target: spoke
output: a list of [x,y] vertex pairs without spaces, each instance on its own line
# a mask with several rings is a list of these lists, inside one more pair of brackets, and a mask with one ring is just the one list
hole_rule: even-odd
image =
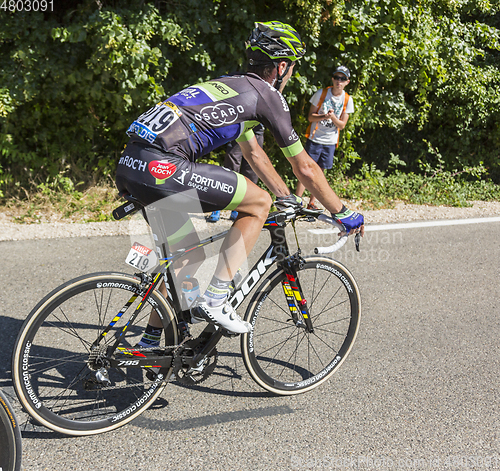
[[[101,334],[103,329],[104,324],[102,316],[102,309],[100,309],[100,304],[102,307],[102,299],[104,295],[104,290],[102,289],[98,292],[95,290],[93,290],[94,297],[96,308],[96,310],[98,314],[98,322],[96,327],[97,329],[97,334],[98,338]],[[98,300],[98,296],[100,296],[100,301]]]
[[338,302],[338,303],[323,310],[314,317],[317,317],[338,307],[342,305],[349,303],[349,298],[348,298],[343,301]]
[[[78,393],[75,391],[69,391],[69,394],[63,398],[62,397],[62,393],[63,393],[68,390],[66,389],[59,394],[57,400],[54,400],[54,404],[51,408],[51,409],[55,414],[57,408],[57,413],[59,413],[64,410],[64,411],[68,411],[66,413],[67,416],[69,413],[69,411],[67,407],[68,400],[70,399],[72,395],[76,395]],[[75,408],[75,404],[73,402],[73,409]],[[78,403],[81,404],[81,401]]]
[[[99,338],[104,330],[104,323],[105,315],[103,315],[103,308],[102,310],[104,295],[104,288],[99,291],[100,295],[100,300],[98,300],[98,295],[95,290],[93,290],[95,303],[96,305],[96,309],[98,313],[98,323],[96,327],[97,331],[97,335]],[[111,300],[112,290],[110,289],[107,303],[106,308],[106,313],[109,306],[110,300]]]
[[346,335],[346,333],[345,332],[341,332],[333,331],[325,329],[316,328],[315,327],[314,332],[318,332],[317,331],[326,333],[339,336],[341,337],[345,337]]
[[[97,394],[95,399],[93,403],[93,408],[92,406],[90,417],[92,418],[97,417],[101,414],[105,415],[105,410],[101,411],[100,404],[105,401],[103,397],[100,401],[98,397],[102,394]],[[96,412],[97,409],[97,414]]]
[[[65,406],[68,399],[66,396],[62,405],[58,405],[58,404],[63,396],[63,394],[69,391],[71,396],[71,390],[70,388],[76,384],[86,376],[83,372],[86,368],[85,364],[80,371],[76,374],[71,382],[59,392],[52,397],[51,401],[54,405],[50,409],[58,408],[58,410],[62,410],[63,406]],[[44,395],[48,395],[50,392],[56,388],[54,387],[48,388]],[[76,391],[73,391],[73,394],[76,394]],[[45,399],[47,401],[49,400]]]
[[[307,335],[304,331],[304,334],[300,342],[298,342],[299,336],[297,336],[296,342],[295,353],[294,366],[294,370],[297,371],[296,369],[297,367],[297,357],[300,345],[304,339],[305,337],[306,339]],[[309,369],[310,371],[310,368]]]
[[311,297],[312,301],[309,307],[310,311],[311,310],[314,303],[315,298],[316,299],[314,295],[315,295],[316,280],[317,278],[318,270],[316,269],[314,273],[314,277],[312,287],[312,292]]
[[[318,353],[316,349],[312,343],[310,338],[308,338],[308,344],[312,350],[315,354],[321,366],[321,370],[325,369],[324,368],[324,365],[321,357]],[[313,373],[313,377],[315,374],[316,373]]]
[[67,322],[62,321],[53,311],[52,315],[57,319],[57,321],[62,324],[68,324],[68,327],[66,329],[60,326],[56,325],[53,321],[45,320],[46,327],[51,326],[79,340],[85,349],[89,352],[91,344],[81,337],[71,323],[63,310],[61,306],[58,307],[64,317],[66,318]]
[[346,316],[346,317],[334,320],[328,321],[323,324],[321,324],[317,326],[315,324],[314,328],[316,329],[320,329],[328,325],[335,324],[340,322],[349,320],[349,322],[351,318],[350,316]]
[[278,332],[282,332],[288,329],[295,328],[296,326],[292,324],[286,324],[286,326],[282,328],[277,328],[273,330],[266,330],[265,332],[254,334],[254,338],[262,338],[268,335],[272,335],[278,333]]
[[[100,320],[102,326],[104,325],[105,318],[106,318],[109,307],[110,304],[113,291],[114,290],[109,290],[109,295],[105,310],[104,314],[102,316],[102,321]],[[100,318],[101,320],[101,314],[103,313],[100,313]]]
[[[290,364],[290,360],[294,354],[297,355],[298,349],[300,345],[306,336],[306,335],[305,331],[301,331],[303,332],[303,334],[301,339],[299,343],[299,338],[300,332],[297,332],[296,339],[296,345],[294,350],[287,360],[283,366],[281,373],[278,374],[278,377],[282,377],[281,376],[285,370],[285,366],[286,364]],[[293,366],[292,370],[296,372],[297,372],[296,367],[297,369],[296,360],[293,364]]]
[[[278,308],[288,317],[290,317],[290,313],[289,310],[284,309],[281,305],[276,302],[275,300],[268,296],[269,301],[270,301]],[[284,294],[283,295],[284,297]]]
[[319,313],[314,316],[315,318],[319,318],[322,314],[336,308],[337,307],[342,304],[346,303],[349,300],[342,301],[335,305],[336,306],[331,306],[327,308],[325,307],[330,305],[330,304],[337,295],[341,289],[341,285],[337,290],[331,297],[324,305],[325,306],[321,311],[320,309]]
[[[323,284],[319,290],[318,288],[318,292],[315,298],[313,298],[310,304],[311,308],[313,306],[317,299],[325,288],[325,286],[330,279],[333,275],[330,273],[329,273]],[[314,284],[316,281],[316,276],[318,272],[318,269],[316,269],[315,272],[315,279]]]
[[[79,354],[81,355],[76,355],[72,357],[60,358],[54,359],[56,358],[47,358],[36,356],[30,356],[30,359],[46,360],[44,361],[30,362],[30,368],[32,368],[41,365],[48,365],[44,369],[40,370],[36,370],[36,374],[41,374],[51,369],[57,369],[57,367],[63,365],[67,363],[77,363],[87,362],[82,358],[86,358],[89,356],[86,354]],[[81,356],[82,360],[76,360]],[[48,363],[53,363],[49,365]]]
[[261,314],[260,319],[264,319],[274,323],[277,324],[282,324],[288,326],[290,326],[289,320],[293,320],[290,318],[289,317],[287,321],[283,321],[278,319],[262,315]]
[[[336,354],[338,353],[338,350],[337,350],[324,340],[315,333],[313,335],[328,348],[333,352]],[[343,334],[339,334],[337,335],[343,336]]]
[[[152,309],[163,310],[152,301],[145,304],[149,309],[135,310],[137,296],[131,290],[118,288],[118,282],[103,288],[97,288],[94,282],[84,281],[85,284],[78,284],[70,291],[55,298],[54,303],[46,306],[37,313],[39,321],[31,327],[30,347],[27,365],[30,382],[25,388],[24,395],[33,394],[29,391],[30,386],[43,405],[39,413],[35,409],[32,416],[45,419],[53,425],[78,429],[80,423],[89,422],[89,430],[97,430],[101,427],[107,427],[106,423],[100,423],[136,403],[151,386],[144,369],[128,367],[121,368],[107,367],[110,383],[100,383],[89,363],[95,360],[96,368],[106,365],[107,351],[116,341],[114,331],[123,333],[122,345],[134,344],[146,324]],[[136,316],[132,324],[129,318],[128,333],[123,332],[123,324],[127,321],[127,314]],[[279,321],[274,324],[276,331],[290,327],[284,322]],[[70,421],[75,425],[65,425],[65,421]],[[264,323],[270,323],[271,319],[264,319]],[[273,305],[272,311],[279,312]],[[148,404],[141,402],[141,408]]]
[[[265,350],[259,353],[259,355],[262,355],[275,348],[281,345],[281,347],[276,354],[278,354],[286,343],[293,337],[294,333],[293,331],[292,331],[288,338],[280,342],[274,344]],[[277,358],[276,357],[276,355],[275,355],[273,359]]]
[[[259,315],[256,320],[256,330],[254,334],[254,350],[252,354],[259,367],[253,372],[268,385],[270,390],[303,390],[312,388],[320,382],[319,377],[328,376],[326,369],[334,362],[341,346],[349,342],[347,335],[353,320],[353,309],[351,299],[344,286],[335,274],[326,269],[316,268],[315,264],[306,264],[302,270],[298,270],[298,283],[309,310],[309,316],[314,328],[311,332],[294,322],[291,326],[282,316],[282,312],[291,317],[286,305],[280,300],[282,275],[278,274],[273,280],[267,294],[259,296],[260,312],[266,312],[265,316]],[[308,383],[313,378],[318,378],[318,383]],[[285,330],[290,327],[290,331]]]
[[[50,408],[54,411],[57,408],[58,411],[62,411],[67,405],[68,399],[73,395],[77,394],[77,391],[69,388],[75,385],[79,382],[83,380],[86,375],[82,374],[85,369],[81,369],[74,378],[70,383],[70,384],[63,389],[57,394],[52,398],[53,406]],[[68,393],[67,395],[63,396],[67,391]]]

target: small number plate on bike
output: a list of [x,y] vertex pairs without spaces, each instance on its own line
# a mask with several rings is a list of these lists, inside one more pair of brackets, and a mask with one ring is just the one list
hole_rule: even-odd
[[158,258],[155,252],[151,249],[142,245],[137,242],[136,241],[130,250],[125,262],[135,268],[143,272],[146,272],[154,268],[158,263]]

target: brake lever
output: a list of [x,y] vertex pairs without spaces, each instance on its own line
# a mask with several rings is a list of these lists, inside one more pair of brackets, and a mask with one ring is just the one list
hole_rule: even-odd
[[355,235],[354,242],[355,240],[356,251],[360,252],[360,244],[361,234],[359,232]]

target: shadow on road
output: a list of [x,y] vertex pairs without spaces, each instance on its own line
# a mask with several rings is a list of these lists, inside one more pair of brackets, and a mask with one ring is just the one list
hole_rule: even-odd
[[6,389],[4,388],[12,386],[11,371],[11,360],[13,348],[19,331],[23,322],[22,320],[18,320],[7,316],[0,316],[0,344],[2,347],[0,350],[0,388]]

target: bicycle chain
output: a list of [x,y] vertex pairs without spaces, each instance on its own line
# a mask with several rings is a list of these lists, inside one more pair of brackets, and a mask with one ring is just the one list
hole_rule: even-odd
[[[186,337],[180,344],[176,345],[160,347],[141,347],[126,349],[128,350],[132,350],[135,352],[140,352],[160,349],[165,351],[168,349],[172,349],[174,354],[183,346],[183,344],[192,339],[192,337]],[[118,386],[104,386],[99,389],[102,390],[107,390],[124,389],[131,388],[147,384],[143,381],[128,385]],[[96,360],[103,355],[102,350],[110,345],[103,345],[100,347],[96,348],[90,352],[89,357],[89,363],[92,359]],[[168,383],[172,378],[165,378],[164,381]]]

